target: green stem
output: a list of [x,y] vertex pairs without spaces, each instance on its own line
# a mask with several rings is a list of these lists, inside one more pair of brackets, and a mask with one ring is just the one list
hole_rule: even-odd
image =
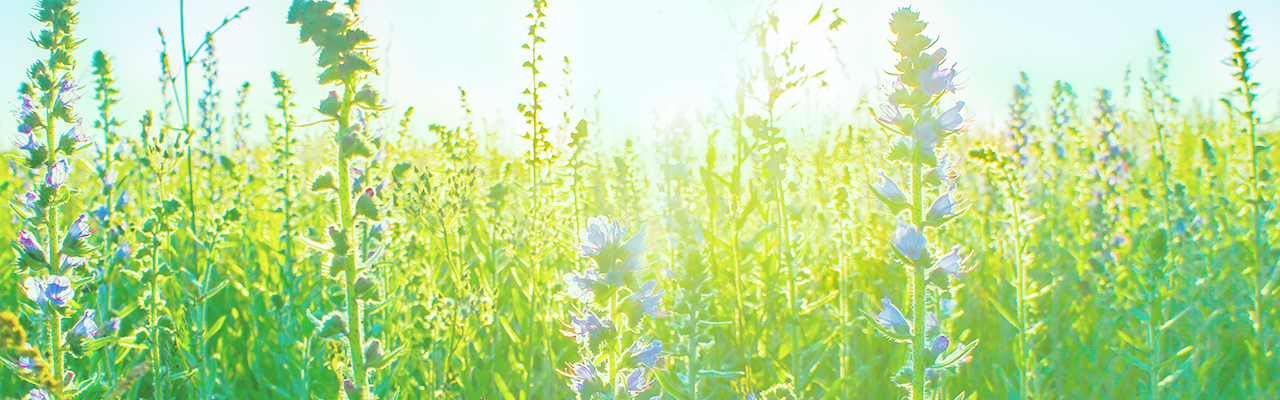
[[[359,263],[354,259],[350,247],[341,255],[345,265],[345,291],[349,321],[348,339],[355,383],[360,388],[358,398],[353,400],[363,400],[367,387],[367,377],[363,352],[362,332],[363,328],[361,304],[355,291]],[[340,151],[337,158],[339,177],[339,191],[338,191],[340,219],[343,232],[347,237],[347,242],[352,243],[350,236],[354,229],[354,215],[352,211],[350,170],[347,158]],[[346,83],[344,89],[342,106],[338,121],[340,134],[357,134],[349,131],[349,120],[355,86],[351,83]]]
[[1024,400],[1030,399],[1030,368],[1034,358],[1033,350],[1027,347],[1028,338],[1027,333],[1028,307],[1026,303],[1027,289],[1028,291],[1026,266],[1023,260],[1023,246],[1020,189],[1016,183],[1016,174],[1010,174],[1009,191],[1010,200],[1012,204],[1012,232],[1014,240],[1014,246],[1013,257],[1015,265],[1017,283],[1016,296],[1018,326],[1017,343],[1020,360],[1018,364],[1019,382],[1019,397]]
[[[925,400],[925,372],[926,366],[923,354],[927,335],[925,327],[925,266],[922,257],[913,262],[912,284],[911,291],[913,297],[912,304],[914,335],[912,342],[912,351],[913,373],[911,389],[912,393],[911,400]],[[911,169],[912,173],[912,198],[911,215],[912,223],[923,235],[922,196],[921,190],[922,176],[920,154],[921,149],[917,149],[912,159]]]

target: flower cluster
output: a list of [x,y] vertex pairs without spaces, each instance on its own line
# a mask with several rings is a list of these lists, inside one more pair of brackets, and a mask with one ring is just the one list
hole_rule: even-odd
[[954,66],[945,68],[946,49],[926,52],[935,41],[921,34],[927,24],[919,19],[919,14],[904,7],[893,14],[890,25],[897,38],[893,43],[894,49],[903,59],[897,64],[896,78],[880,118],[882,125],[893,134],[885,170],[910,170],[906,188],[885,172],[881,172],[876,183],[871,184],[872,193],[896,216],[893,244],[911,279],[910,318],[887,297],[881,300],[883,310],[878,314],[865,313],[876,321],[878,330],[893,341],[912,343],[910,360],[894,377],[895,382],[912,390],[912,399],[931,398],[924,391],[936,391],[941,385],[942,378],[953,373],[960,364],[967,361],[974,344],[952,346],[952,341],[939,322],[951,316],[956,307],[952,284],[970,270],[966,265],[967,257],[958,244],[939,256],[930,245],[928,234],[941,229],[964,209],[954,193],[956,189],[949,153],[939,151],[946,146],[946,139],[961,130],[963,119],[959,114],[964,104],[960,101],[946,111],[937,107],[943,95],[956,91]]
[[603,215],[588,219],[587,226],[579,234],[578,255],[591,261],[586,269],[564,274],[565,295],[579,303],[562,332],[578,342],[581,361],[571,364],[561,373],[568,378],[570,388],[586,400],[600,394],[619,399],[619,393],[627,393],[632,399],[650,389],[651,385],[647,372],[663,365],[663,343],[658,340],[645,340],[641,323],[646,318],[659,318],[668,315],[661,307],[665,292],[654,278],[639,282],[644,269],[645,233],[643,228],[633,235],[619,222]]
[[[79,15],[71,9],[75,1],[42,1],[33,16],[47,27],[32,41],[41,49],[49,52],[50,58],[35,62],[28,71],[29,82],[23,83],[19,89],[20,104],[14,113],[19,125],[14,141],[22,163],[36,179],[28,183],[30,191],[20,194],[14,199],[12,207],[22,219],[17,236],[12,242],[16,255],[17,274],[34,315],[27,316],[35,323],[44,325],[43,334],[36,336],[43,342],[32,348],[24,343],[16,363],[20,377],[39,387],[28,392],[28,398],[48,399],[72,396],[84,388],[72,382],[75,374],[66,370],[65,359],[67,353],[80,358],[89,348],[86,343],[114,333],[118,328],[118,320],[99,326],[96,310],[85,308],[75,300],[77,287],[85,283],[90,256],[95,246],[89,241],[94,229],[87,214],[81,214],[67,225],[60,219],[62,206],[74,200],[72,196],[79,192],[71,187],[72,168],[70,158],[90,146],[89,130],[84,129],[74,110],[82,88],[73,78],[74,59],[70,56],[80,42],[72,34]],[[83,310],[83,315],[70,331],[64,334],[64,319],[80,313],[76,310]]]

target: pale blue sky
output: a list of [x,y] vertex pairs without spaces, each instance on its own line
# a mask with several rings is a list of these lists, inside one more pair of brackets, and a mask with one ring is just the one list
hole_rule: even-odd
[[[1215,100],[1232,85],[1229,69],[1220,62],[1231,51],[1225,40],[1228,13],[1242,8],[1253,26],[1257,80],[1263,85],[1262,109],[1270,117],[1280,104],[1274,89],[1280,82],[1280,1],[1120,1],[1088,0],[1049,2],[1002,0],[964,1],[794,1],[779,2],[784,35],[802,40],[797,59],[813,69],[827,69],[830,86],[814,93],[828,107],[849,107],[865,88],[875,90],[894,61],[888,45],[887,17],[897,7],[910,5],[932,23],[928,30],[959,66],[964,87],[956,98],[968,102],[967,114],[982,125],[1005,118],[1010,89],[1022,69],[1030,74],[1037,107],[1044,108],[1053,80],[1068,80],[1083,97],[1092,98],[1100,86],[1121,92],[1126,65],[1145,76],[1148,58],[1155,54],[1154,31],[1161,28],[1172,47],[1171,83],[1176,97]],[[552,95],[559,92],[561,57],[568,55],[573,63],[573,102],[580,112],[593,106],[592,94],[599,88],[601,114],[609,134],[647,131],[655,111],[666,112],[683,105],[706,109],[731,97],[741,36],[735,29],[764,7],[758,2],[715,0],[656,0],[640,2],[585,0],[552,0],[548,11],[544,68]],[[393,106],[416,106],[416,125],[461,123],[457,87],[466,88],[473,109],[483,118],[506,120],[505,132],[515,131],[519,122],[516,106],[529,82],[525,50],[529,0],[456,1],[416,0],[365,0],[362,9],[366,29],[378,39],[385,93]],[[313,45],[297,43],[297,27],[283,24],[289,0],[189,0],[188,37],[193,39],[245,5],[252,9],[217,36],[225,105],[231,105],[234,89],[245,80],[255,84],[251,105],[261,112],[271,106],[269,71],[282,70],[294,80],[300,106],[313,107],[326,91],[314,84]],[[79,52],[79,76],[89,79],[91,52],[102,48],[114,57],[123,100],[116,113],[129,122],[124,132],[136,133],[135,121],[145,109],[159,107],[156,27],[164,28],[173,53],[177,53],[177,0],[81,0],[79,35],[87,40]],[[7,107],[16,103],[12,95],[30,62],[41,55],[25,38],[40,27],[28,15],[36,0],[3,0],[0,9],[0,67],[0,88]],[[836,7],[848,23],[836,33],[821,29],[799,30],[822,2],[826,11]],[[1,118],[0,131],[13,132],[13,118]],[[200,91],[199,69],[193,69],[193,97]],[[83,117],[94,115],[87,100],[80,108]],[[838,47],[840,64],[827,39]]]

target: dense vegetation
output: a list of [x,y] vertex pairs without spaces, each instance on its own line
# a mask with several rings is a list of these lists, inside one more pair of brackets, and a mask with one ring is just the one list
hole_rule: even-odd
[[[763,398],[1280,399],[1275,300],[1278,286],[1273,169],[1280,161],[1269,119],[1256,114],[1249,31],[1242,13],[1231,14],[1226,35],[1236,52],[1223,55],[1240,85],[1225,91],[1219,113],[1190,107],[1172,97],[1167,81],[1169,46],[1158,32],[1150,66],[1122,91],[1080,91],[1058,81],[1048,97],[1032,97],[1026,74],[1014,89],[1007,124],[997,133],[966,127],[943,32],[930,32],[918,13],[904,8],[891,15],[886,36],[902,61],[889,70],[896,82],[847,115],[855,124],[795,120],[786,113],[823,74],[796,65],[769,12],[746,31],[760,58],[745,61],[734,104],[674,116],[655,126],[656,148],[608,147],[581,110],[548,111],[545,72],[561,65],[543,60],[546,0],[532,1],[525,70],[530,79],[521,132],[486,132],[471,123],[411,131],[412,108],[391,108],[378,96],[375,39],[362,26],[357,2],[295,0],[280,22],[297,25],[300,41],[316,45],[317,79],[262,72],[279,102],[274,110],[247,110],[248,82],[224,98],[211,31],[197,47],[163,55],[163,91],[145,115],[119,115],[111,108],[123,96],[153,97],[114,85],[111,56],[99,51],[83,64],[74,0],[41,0],[32,15],[47,27],[30,38],[49,57],[35,60],[19,87],[12,159],[0,178],[0,194],[12,200],[12,223],[0,228],[15,250],[0,257],[0,327],[0,396],[34,399],[337,399]],[[499,135],[519,135],[523,154],[511,157],[496,145]],[[326,98],[296,98],[298,81],[332,90]],[[843,20],[821,10],[808,23],[835,31]],[[95,81],[75,81],[87,69]]]

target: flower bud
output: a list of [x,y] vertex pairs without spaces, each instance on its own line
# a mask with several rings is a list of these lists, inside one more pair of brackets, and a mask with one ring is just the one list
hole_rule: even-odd
[[376,369],[384,365],[384,355],[380,340],[376,339],[372,339],[366,346],[364,350],[364,355],[367,368]]
[[337,312],[331,312],[325,316],[321,322],[317,335],[323,338],[330,339],[335,339],[348,333],[348,325],[345,315]]
[[353,102],[362,104],[367,108],[376,108],[378,105],[378,94],[369,84],[365,84],[362,88],[354,97]]
[[333,118],[337,118],[341,107],[341,100],[335,91],[330,91],[329,95],[326,99],[322,101],[317,110],[322,114]]
[[354,292],[358,298],[367,300],[376,298],[378,294],[376,290],[377,284],[378,283],[376,279],[366,274],[362,274],[357,279],[354,286]]
[[356,215],[372,220],[378,220],[378,208],[374,201],[375,193],[372,188],[365,189],[357,200],[355,207]]
[[357,385],[350,380],[344,380],[343,385],[343,389],[346,395],[348,400],[355,400],[362,399],[361,394],[362,396],[361,389]]

